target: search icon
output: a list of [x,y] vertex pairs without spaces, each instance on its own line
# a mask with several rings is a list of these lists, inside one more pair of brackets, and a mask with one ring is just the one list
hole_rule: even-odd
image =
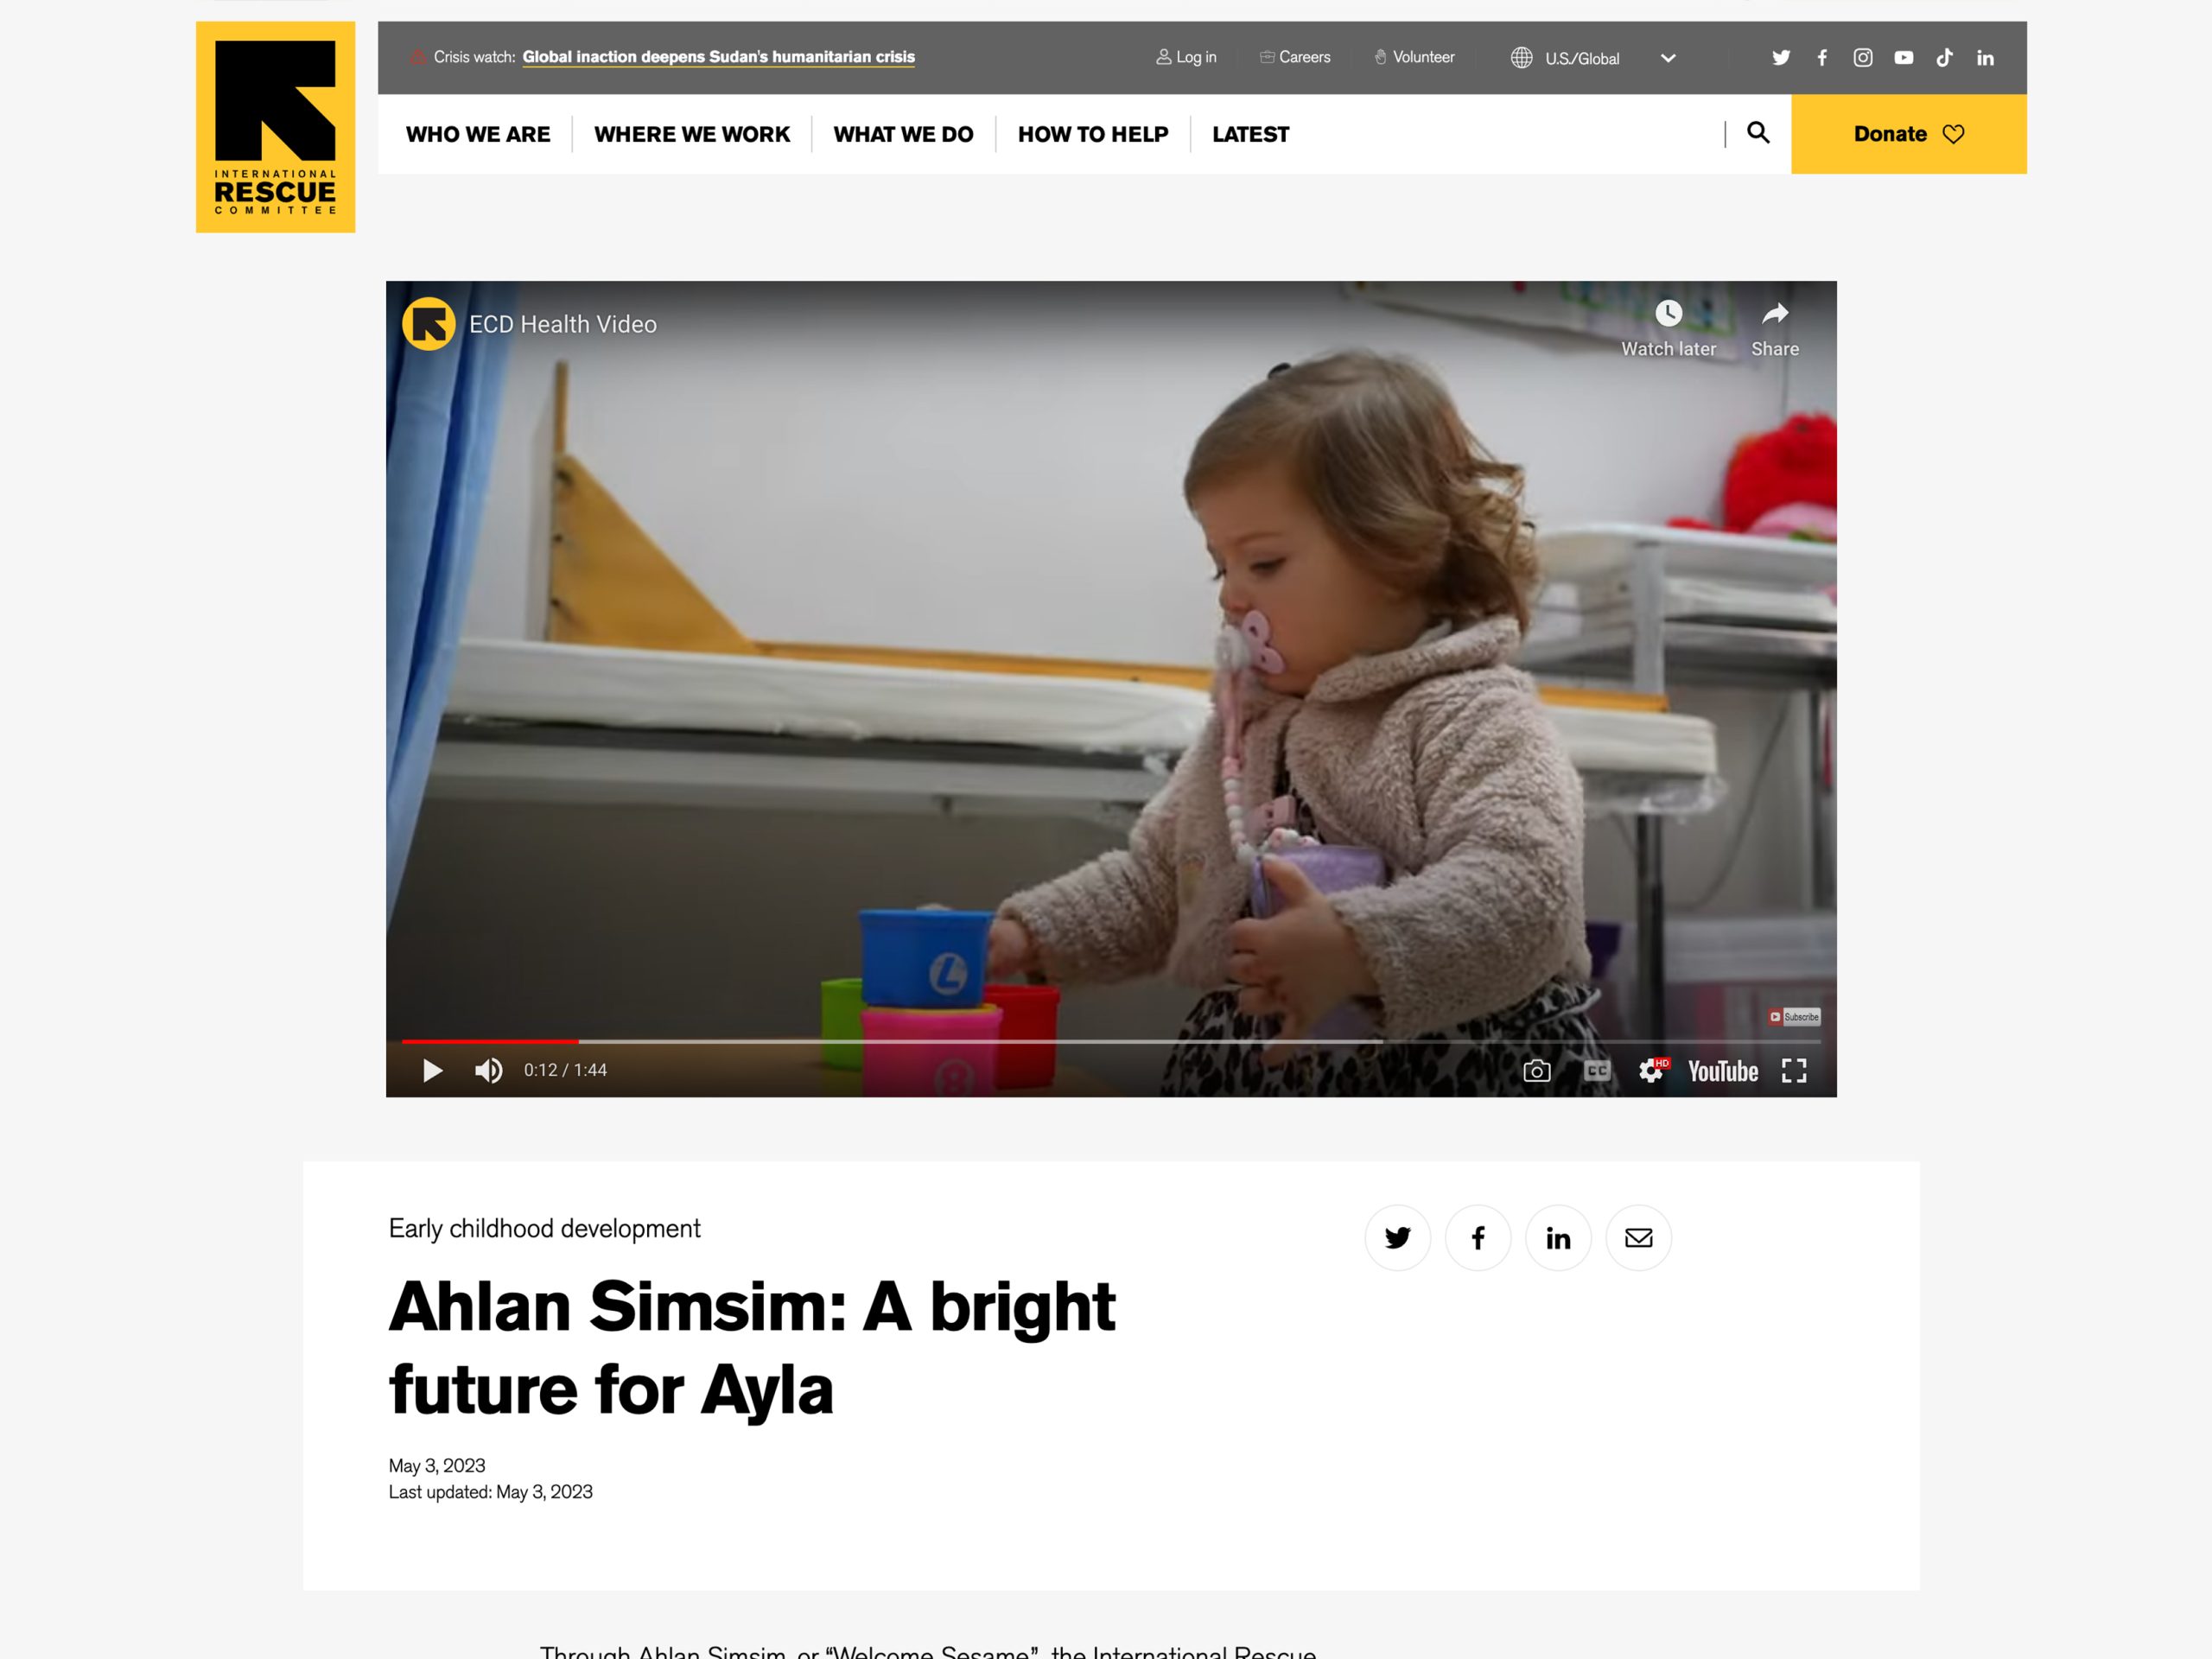
[[1749,123],[1746,129],[1748,137],[1763,143],[1770,143],[1763,121],[1755,119]]

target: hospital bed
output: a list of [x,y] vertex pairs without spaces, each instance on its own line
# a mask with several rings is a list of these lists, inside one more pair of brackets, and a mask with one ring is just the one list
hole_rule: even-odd
[[[1599,524],[1546,531],[1537,546],[1546,580],[1519,660],[1531,671],[1573,683],[1611,686],[1663,700],[1684,684],[1746,688],[1808,698],[1812,810],[1808,851],[1810,887],[1818,910],[1833,912],[1835,859],[1827,813],[1833,786],[1827,734],[1837,679],[1836,545],[1634,524]],[[1635,933],[1640,1031],[1656,1034],[1665,1031],[1666,968],[1662,818],[1649,813],[1636,821],[1637,926]]]
[[[1184,687],[1077,677],[514,641],[467,640],[461,647],[428,787],[433,798],[576,804],[1077,819],[1123,835],[1203,728],[1211,709],[1206,695]],[[1721,797],[1713,725],[1701,718],[1635,709],[1546,703],[1582,779],[1588,813],[1630,815],[1637,824],[1708,810]],[[1664,937],[1656,869],[1639,871],[1636,938]]]
[[[1198,739],[1211,709],[1206,695],[1184,688],[1131,682],[513,641],[466,640],[460,648],[430,783],[434,793],[474,798],[839,807],[851,810],[1069,814],[1125,824],[1163,784],[1177,757]],[[1706,810],[1718,797],[1713,728],[1702,718],[1618,708],[1547,703],[1595,812],[1682,813]]]

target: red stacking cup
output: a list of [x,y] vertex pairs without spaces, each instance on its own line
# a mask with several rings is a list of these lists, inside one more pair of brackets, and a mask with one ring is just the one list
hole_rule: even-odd
[[984,990],[985,1001],[1002,1010],[996,1066],[996,1084],[1000,1090],[1046,1088],[1052,1084],[1056,1074],[1058,1011],[1061,992],[1051,986],[990,984]]

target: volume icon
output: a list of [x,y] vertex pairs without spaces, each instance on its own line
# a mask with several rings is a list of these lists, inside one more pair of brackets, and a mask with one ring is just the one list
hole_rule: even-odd
[[475,1075],[489,1083],[497,1084],[504,1074],[500,1061],[495,1057],[481,1063],[474,1069]]

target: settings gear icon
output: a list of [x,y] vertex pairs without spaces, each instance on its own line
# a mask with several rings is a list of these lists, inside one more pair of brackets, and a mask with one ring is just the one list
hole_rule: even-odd
[[1655,1057],[1644,1060],[1638,1066],[1638,1075],[1646,1084],[1657,1084],[1671,1069],[1671,1059],[1668,1057]]

